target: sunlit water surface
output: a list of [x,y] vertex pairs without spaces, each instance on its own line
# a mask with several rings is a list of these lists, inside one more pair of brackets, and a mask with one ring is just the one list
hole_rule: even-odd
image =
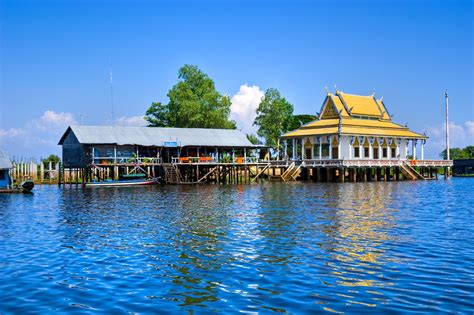
[[0,195],[0,313],[53,312],[147,313],[154,312],[168,313],[184,312],[207,313],[215,311],[268,313],[273,312],[305,313],[326,312],[367,313],[400,313],[439,312],[472,313],[474,308],[474,180],[454,178],[450,180],[382,183],[328,184],[302,183],[273,183],[239,186],[182,186],[84,189],[78,188],[36,187],[33,195]]

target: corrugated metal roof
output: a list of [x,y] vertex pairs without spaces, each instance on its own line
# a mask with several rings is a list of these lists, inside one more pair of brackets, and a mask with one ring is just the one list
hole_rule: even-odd
[[109,126],[70,126],[58,143],[61,145],[70,131],[74,133],[80,143],[87,144],[106,144],[129,145],[154,146],[163,146],[164,142],[177,142],[178,146],[208,146],[231,147],[259,147],[253,145],[247,138],[245,134],[238,130],[222,129],[186,128],[137,127]]
[[0,169],[10,169],[13,167],[11,161],[5,151],[4,151],[0,149]]

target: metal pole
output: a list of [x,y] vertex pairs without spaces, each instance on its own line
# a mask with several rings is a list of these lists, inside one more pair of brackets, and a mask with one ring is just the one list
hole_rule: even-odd
[[446,159],[449,160],[450,160],[450,154],[449,149],[450,151],[449,142],[449,126],[448,107],[448,93],[446,89],[445,96],[446,114]]

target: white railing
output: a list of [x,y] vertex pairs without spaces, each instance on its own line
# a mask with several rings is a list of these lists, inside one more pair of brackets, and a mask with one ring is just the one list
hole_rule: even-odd
[[411,165],[416,166],[423,166],[442,167],[449,167],[453,166],[453,161],[451,160],[416,160],[412,162]]
[[453,165],[452,160],[410,160],[388,159],[352,159],[348,160],[340,159],[330,159],[332,160],[325,159],[321,160],[317,159],[302,159],[301,162],[302,166],[309,167],[392,167],[399,166],[404,163],[407,163],[413,166],[434,167],[449,167]]

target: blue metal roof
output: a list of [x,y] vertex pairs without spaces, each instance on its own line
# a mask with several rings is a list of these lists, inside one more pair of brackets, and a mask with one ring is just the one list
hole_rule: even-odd
[[245,134],[239,130],[223,129],[183,128],[140,127],[108,126],[70,126],[59,142],[61,146],[71,130],[81,144],[105,144],[128,145],[153,146],[166,146],[172,144],[180,147],[189,146],[205,146],[228,147],[263,147],[253,145],[247,138]]

